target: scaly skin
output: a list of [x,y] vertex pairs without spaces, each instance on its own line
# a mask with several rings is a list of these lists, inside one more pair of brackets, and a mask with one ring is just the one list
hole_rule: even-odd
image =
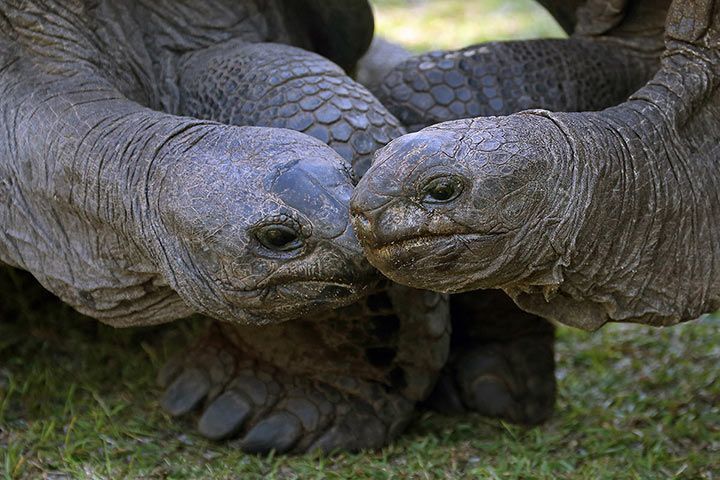
[[[97,10],[87,10],[85,2],[15,2],[3,10],[0,86],[3,94],[0,105],[7,126],[0,141],[0,180],[5,201],[0,207],[0,260],[30,271],[49,289],[79,310],[118,327],[164,322],[199,311],[230,324],[218,327],[162,372],[163,406],[174,415],[185,415],[202,403],[199,431],[210,438],[242,437],[241,448],[250,452],[357,449],[381,446],[399,433],[412,417],[415,403],[427,396],[448,356],[449,333],[447,297],[397,286],[376,288],[379,276],[366,261],[349,224],[349,200],[354,180],[350,165],[328,146],[310,136],[284,129],[245,126],[286,124],[319,136],[329,132],[335,149],[367,164],[369,151],[403,132],[394,118],[364,89],[323,58],[291,46],[248,41],[266,40],[263,30],[228,39],[239,27],[235,22],[228,31],[212,28],[213,22],[255,11],[262,2],[242,2],[222,15],[209,11],[200,21],[182,7],[176,14],[143,0],[122,6],[101,2]],[[141,31],[152,45],[145,52],[125,36]],[[262,80],[256,90],[227,88],[234,82]],[[278,106],[299,106],[298,114],[282,115]],[[179,36],[176,25],[196,21],[202,28],[192,25]],[[310,115],[311,126],[300,127]],[[147,107],[167,108],[171,114]]]
[[484,43],[457,50],[431,52],[413,57],[394,67],[372,90],[385,106],[411,131],[449,120],[481,116],[508,115],[524,109],[541,108],[557,111],[578,111],[597,110],[618,104],[648,81],[657,70],[663,46],[662,35],[668,0],[630,3],[626,0],[564,0],[544,2],[549,10],[572,35],[569,39],[548,39]]
[[[413,57],[396,66],[371,88],[382,102],[412,131],[441,122],[476,116],[508,115],[527,108],[542,108],[559,111],[599,110],[620,103],[650,78],[657,69],[662,48],[662,33],[667,2],[629,5],[625,0],[590,0],[586,1],[545,2],[550,11],[572,35],[569,39],[539,40],[485,43],[457,50],[433,52]],[[478,291],[451,298],[455,340],[451,357],[432,399],[432,405],[441,410],[462,411],[468,408],[526,423],[537,423],[551,415],[555,390],[552,325],[540,317],[528,315],[494,292]],[[499,329],[506,333],[502,341],[488,331]],[[468,400],[476,397],[485,399],[484,404]],[[538,323],[536,331],[527,327],[532,321]],[[481,322],[484,328],[468,328]]]
[[411,58],[392,70],[374,91],[379,100],[412,132],[443,121],[480,116],[504,115],[531,108],[544,108],[557,111],[577,111],[596,110],[619,103],[648,80],[657,68],[657,52],[650,53],[640,52],[612,41],[580,38],[565,40],[542,40],[486,43],[448,52],[433,52]]
[[[56,78],[35,70],[26,58],[13,60],[3,71],[3,112],[14,114],[2,146],[2,176],[7,198],[19,199],[2,207],[3,229],[0,253],[3,262],[33,272],[43,285],[82,312],[117,326],[158,323],[189,314],[193,310],[236,323],[262,323],[282,320],[323,305],[327,308],[360,299],[374,273],[365,264],[347,221],[347,202],[353,185],[348,166],[335,152],[314,139],[289,131],[230,127],[154,112],[127,100],[100,78]],[[285,184],[323,172],[315,180],[326,187],[321,218]],[[297,230],[301,246],[289,253],[266,246],[258,239],[276,225]],[[259,295],[276,300],[268,303],[260,300]],[[320,267],[308,270],[316,261]]]
[[[80,0],[69,5],[58,2],[9,2],[4,5],[0,36],[2,103],[0,107],[5,119],[0,155],[4,190],[3,219],[0,260],[30,271],[50,290],[82,312],[119,327],[169,321],[196,311],[227,321],[246,324],[275,322],[352,303],[366,294],[376,276],[363,257],[346,216],[353,178],[348,164],[322,142],[289,130],[230,126],[164,113],[141,105],[160,103],[144,79],[154,66],[137,51],[143,46],[131,42],[125,50],[113,42],[128,41],[129,30],[118,31],[118,25],[134,25],[125,17],[147,6],[140,1],[119,12],[110,4],[93,9]],[[251,1],[236,9],[239,16],[254,5]],[[316,200],[309,202],[303,192],[310,188]],[[152,21],[147,29],[163,32]],[[214,20],[209,14],[204,27]]]
[[454,292],[483,288],[502,288],[524,309],[547,318],[592,330],[609,321],[633,321],[659,326],[693,319],[720,306],[720,277],[716,267],[718,232],[711,220],[720,216],[718,153],[720,102],[720,34],[717,1],[674,2],[667,17],[666,48],[658,74],[625,103],[601,112],[575,113],[525,112],[505,117],[481,118],[444,123],[398,139],[383,149],[355,192],[353,202],[354,221],[370,261],[393,280],[416,286]]
[[[212,439],[240,437],[236,444],[251,453],[346,449],[380,447],[400,433],[413,415],[415,403],[426,398],[447,358],[449,342],[449,311],[445,296],[394,286],[382,290],[350,307],[263,329],[223,326],[179,355],[179,360],[166,367],[159,381],[166,390],[161,405],[173,415],[183,416],[200,411],[197,425],[201,434]],[[404,133],[398,122],[372,95],[325,58],[288,45],[246,42],[237,38],[183,56],[178,65],[179,76],[177,113],[238,125],[288,127],[317,137],[350,161],[359,176],[368,168],[372,151]],[[316,199],[322,196],[322,188],[297,178],[290,185],[299,192],[295,201],[323,211]]]
[[[353,164],[360,176],[368,168],[370,153],[401,132],[395,121],[364,89],[345,77],[336,66],[319,57],[286,45],[248,43],[241,39],[234,39],[185,55],[177,65],[180,79],[178,113],[240,125],[257,125],[287,127],[306,132],[326,142]],[[563,109],[585,109],[596,108],[618,101],[643,82],[656,66],[656,55],[631,48],[618,41],[608,42],[574,39],[570,41],[547,41],[489,44],[457,52],[418,57],[397,68],[382,87],[392,84],[395,89],[380,90],[387,105],[397,109],[408,124],[407,111],[421,100],[435,102],[430,111],[416,112],[411,128],[460,116],[481,113],[481,107],[512,111],[531,102],[540,106],[558,106]],[[480,392],[475,376],[493,373],[464,367],[466,358],[489,357],[485,363],[496,369],[492,376],[503,380],[489,387],[470,408],[518,421],[535,423],[550,415],[554,389],[552,346],[552,328],[545,323],[535,338],[537,346],[550,361],[534,362],[533,354],[525,356],[528,339],[526,314],[501,314],[506,299],[493,295],[479,296],[477,308],[456,309],[457,323],[470,323],[470,319],[499,324],[506,330],[506,338],[501,342],[482,331],[464,328],[456,332],[456,338],[464,337],[465,341],[457,345],[442,390],[450,397],[469,391]],[[528,377],[524,368],[504,368],[505,363],[538,365],[538,370]],[[404,91],[420,90],[407,98],[391,96],[401,90],[402,78],[409,79]],[[526,394],[520,394],[518,388],[498,389],[499,385],[534,385]],[[475,97],[458,111],[458,106],[470,97],[472,91]],[[437,391],[433,404],[442,409]],[[459,392],[450,393],[449,385],[457,386]],[[452,101],[453,87],[460,101]],[[482,101],[488,91],[494,96]],[[387,67],[388,59],[383,59],[382,67]]]
[[249,125],[287,128],[308,134],[326,143],[353,165],[355,173],[360,177],[369,168],[373,152],[405,132],[396,119],[362,86],[351,79],[336,65],[319,55],[286,45],[264,43],[248,44],[240,40],[232,40],[185,56],[180,64],[178,113],[235,125]]
[[380,291],[361,302],[326,314],[261,328],[220,325],[205,339],[164,367],[159,380],[166,390],[161,403],[174,416],[198,411],[199,432],[210,439],[239,438],[238,446],[249,453],[286,452],[353,450],[381,447],[401,433],[413,416],[415,404],[427,397],[447,359],[450,332],[447,299],[444,295],[393,285],[385,291]]
[[[343,74],[335,65],[316,55],[287,45],[269,44],[248,44],[240,40],[233,40],[184,56],[179,65],[179,113],[240,125],[260,125],[288,127],[306,132],[326,142],[353,163],[356,172],[361,176],[369,164],[369,154],[389,140],[403,133],[396,120],[362,87]],[[433,406],[445,411],[438,392],[450,395],[451,386],[457,389],[456,396],[467,391],[467,408],[522,423],[538,423],[551,414],[554,401],[554,385],[552,347],[552,326],[541,324],[540,333],[527,331],[528,315],[501,314],[507,309],[508,299],[491,295],[472,309],[458,309],[455,313],[459,323],[470,317],[502,324],[504,335],[489,335],[483,330],[462,328],[454,336],[465,340],[457,343],[447,380],[442,382],[443,388],[433,394]],[[244,330],[242,335],[256,343],[263,343],[257,332]],[[401,311],[422,300],[416,295],[409,298],[409,304],[395,306]],[[487,366],[483,370],[469,369],[471,352],[474,366],[480,360]],[[187,401],[196,398],[191,391],[176,399]],[[426,347],[431,349],[443,343],[426,340]],[[346,352],[345,363],[352,360],[351,352]],[[474,378],[481,374],[484,379],[478,383]],[[303,344],[307,341],[297,337],[296,342]],[[355,375],[361,375],[362,370],[358,368]],[[332,322],[327,328],[336,329]]]

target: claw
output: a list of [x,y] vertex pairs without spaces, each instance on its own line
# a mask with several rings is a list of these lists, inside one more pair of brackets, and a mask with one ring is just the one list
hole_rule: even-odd
[[279,453],[287,452],[296,442],[300,436],[302,429],[300,422],[294,415],[286,412],[279,412],[270,416],[259,423],[249,431],[241,443],[242,448],[245,452],[250,453],[266,454],[273,450]]
[[387,437],[387,430],[383,423],[373,415],[358,414],[351,417],[346,417],[342,423],[337,424],[332,427],[309,447],[307,451],[320,451],[324,453],[328,453],[340,449],[351,451],[358,451],[364,449],[380,448],[385,442]]
[[241,393],[231,390],[222,394],[210,404],[201,417],[198,424],[198,430],[204,436],[212,440],[219,440],[230,437],[242,428],[245,421],[251,413],[251,406]]
[[203,371],[193,368],[185,371],[178,377],[166,391],[161,401],[161,406],[173,416],[179,416],[187,413],[194,409],[207,394],[210,388],[210,381],[207,375]]
[[197,419],[197,430],[203,437],[216,441],[233,438],[232,446],[252,454],[307,452],[308,446],[328,452],[340,449],[355,450],[380,447],[404,428],[410,419],[414,404],[400,395],[385,392],[370,382],[352,377],[333,378],[334,384],[325,383],[313,377],[285,373],[276,366],[250,356],[223,337],[212,333],[199,341],[198,345],[165,367],[158,376],[158,381],[167,386],[161,401],[162,407],[172,415],[179,416],[190,413]]

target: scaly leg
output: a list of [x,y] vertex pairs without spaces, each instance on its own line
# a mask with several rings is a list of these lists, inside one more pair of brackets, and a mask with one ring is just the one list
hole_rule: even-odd
[[440,122],[472,117],[510,114],[524,109],[541,108],[557,111],[575,111],[598,110],[624,101],[628,95],[644,84],[658,67],[658,52],[647,53],[604,39],[571,38],[566,40],[554,39],[487,43],[447,52],[439,51],[416,56],[395,67],[373,91],[381,102],[412,132]]
[[159,383],[166,388],[161,404],[170,413],[179,417],[200,408],[198,430],[210,439],[240,438],[240,447],[247,452],[334,450],[339,449],[356,450],[381,446],[400,433],[412,417],[415,403],[427,396],[446,360],[449,342],[448,307],[445,296],[394,285],[387,291],[371,295],[366,301],[329,314],[267,327],[249,328],[217,324],[208,337],[167,364],[159,374]]
[[453,329],[450,359],[428,403],[432,408],[449,413],[456,413],[472,410],[487,416],[503,418],[517,423],[534,424],[544,421],[552,414],[555,402],[556,386],[554,372],[554,326],[540,317],[522,311],[502,292],[493,290],[451,295],[451,314]]

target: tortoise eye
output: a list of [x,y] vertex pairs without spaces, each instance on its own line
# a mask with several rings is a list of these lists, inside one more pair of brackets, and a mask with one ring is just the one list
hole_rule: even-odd
[[462,191],[463,185],[461,181],[455,177],[438,177],[428,181],[422,189],[423,197],[423,201],[427,203],[446,203],[451,201],[458,197]]
[[295,250],[302,247],[303,243],[296,231],[288,226],[282,225],[268,225],[261,228],[255,232],[255,236],[260,243],[266,248],[274,251],[285,252]]

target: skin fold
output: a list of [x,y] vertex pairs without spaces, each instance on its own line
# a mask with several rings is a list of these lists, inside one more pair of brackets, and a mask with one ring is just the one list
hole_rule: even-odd
[[[337,173],[319,178],[339,199],[334,202],[338,219],[345,216],[352,183],[349,167],[326,146],[292,132],[278,132],[285,140],[281,146],[271,133],[252,128],[239,129],[162,114],[129,102],[103,81],[48,78],[26,66],[20,58],[5,70],[6,101],[20,98],[20,106],[4,106],[15,113],[13,136],[5,139],[3,178],[11,196],[25,201],[5,205],[2,224],[19,226],[3,232],[2,262],[34,272],[43,285],[82,312],[119,327],[164,322],[196,311],[244,324],[286,319],[297,309],[312,308],[325,285],[340,286],[328,299],[342,303],[358,297],[373,273],[364,263],[350,229],[333,228],[303,237],[310,258],[327,257],[327,270],[318,270],[315,278],[308,278],[302,265],[308,258],[290,262],[262,243],[260,238],[271,226],[297,222],[298,231],[313,211],[287,197],[279,183],[285,175],[310,175],[318,169]],[[269,196],[257,199],[252,216],[247,208],[249,186],[267,182]],[[275,303],[274,312],[258,312],[258,295],[288,299]],[[253,161],[272,167],[269,174],[250,169]],[[276,291],[277,277],[290,284],[285,292]],[[249,265],[237,261],[248,254],[259,260]],[[35,77],[38,84],[24,80]]]
[[[0,141],[0,262],[31,272],[42,285],[81,312],[118,327],[163,323],[198,311],[224,322],[166,366],[158,377],[165,390],[160,404],[172,415],[192,414],[202,435],[215,439],[239,437],[239,447],[249,452],[357,449],[381,446],[400,433],[412,417],[417,402],[427,397],[449,353],[448,301],[443,295],[385,283],[364,257],[349,222],[349,199],[356,177],[351,168],[367,168],[370,151],[404,132],[397,122],[368,91],[350,80],[335,64],[295,46],[312,47],[316,40],[290,21],[279,2],[129,2],[43,1],[3,3],[0,18],[0,108],[4,121]],[[332,53],[341,63],[353,44]],[[344,13],[359,18],[351,5]]]
[[[669,2],[637,3],[621,1],[591,1],[544,2],[548,9],[570,34],[570,39],[557,39],[483,43],[458,50],[433,52],[403,59],[387,71],[369,81],[370,89],[403,123],[410,132],[441,122],[483,115],[508,115],[527,108],[543,108],[560,111],[597,110],[620,103],[650,79],[659,66],[665,11]],[[555,388],[553,353],[554,338],[552,325],[540,317],[527,314],[497,291],[475,291],[451,296],[453,330],[451,356],[431,400],[436,409],[454,412],[472,410],[522,423],[540,423],[552,413]]]
[[[235,323],[264,323],[296,317],[308,311],[349,304],[366,294],[376,275],[363,258],[347,218],[347,203],[354,181],[349,165],[322,142],[289,130],[232,126],[165,113],[145,106],[160,103],[143,84],[140,66],[133,75],[120,75],[118,61],[136,62],[150,73],[154,64],[141,65],[142,55],[111,47],[115,25],[80,1],[71,8],[52,2],[44,4],[5,5],[2,44],[2,110],[6,118],[1,158],[5,202],[1,211],[4,228],[0,255],[4,263],[32,271],[43,285],[79,310],[117,327],[165,322],[196,311]],[[325,193],[310,204],[300,193],[312,183]],[[93,37],[87,32],[105,32],[109,37]],[[68,39],[62,43],[53,40],[61,33]]]
[[709,1],[673,2],[666,19],[665,48],[658,73],[623,104],[599,112],[559,113],[537,110],[501,117],[477,118],[443,123],[399,139],[385,147],[354,193],[352,210],[356,229],[370,261],[391,278],[402,283],[449,292],[486,288],[503,288],[521,308],[544,317],[586,329],[595,329],[609,321],[630,321],[656,325],[670,325],[718,309],[720,292],[714,259],[718,235],[711,220],[719,214],[717,153],[718,137],[718,4]]

